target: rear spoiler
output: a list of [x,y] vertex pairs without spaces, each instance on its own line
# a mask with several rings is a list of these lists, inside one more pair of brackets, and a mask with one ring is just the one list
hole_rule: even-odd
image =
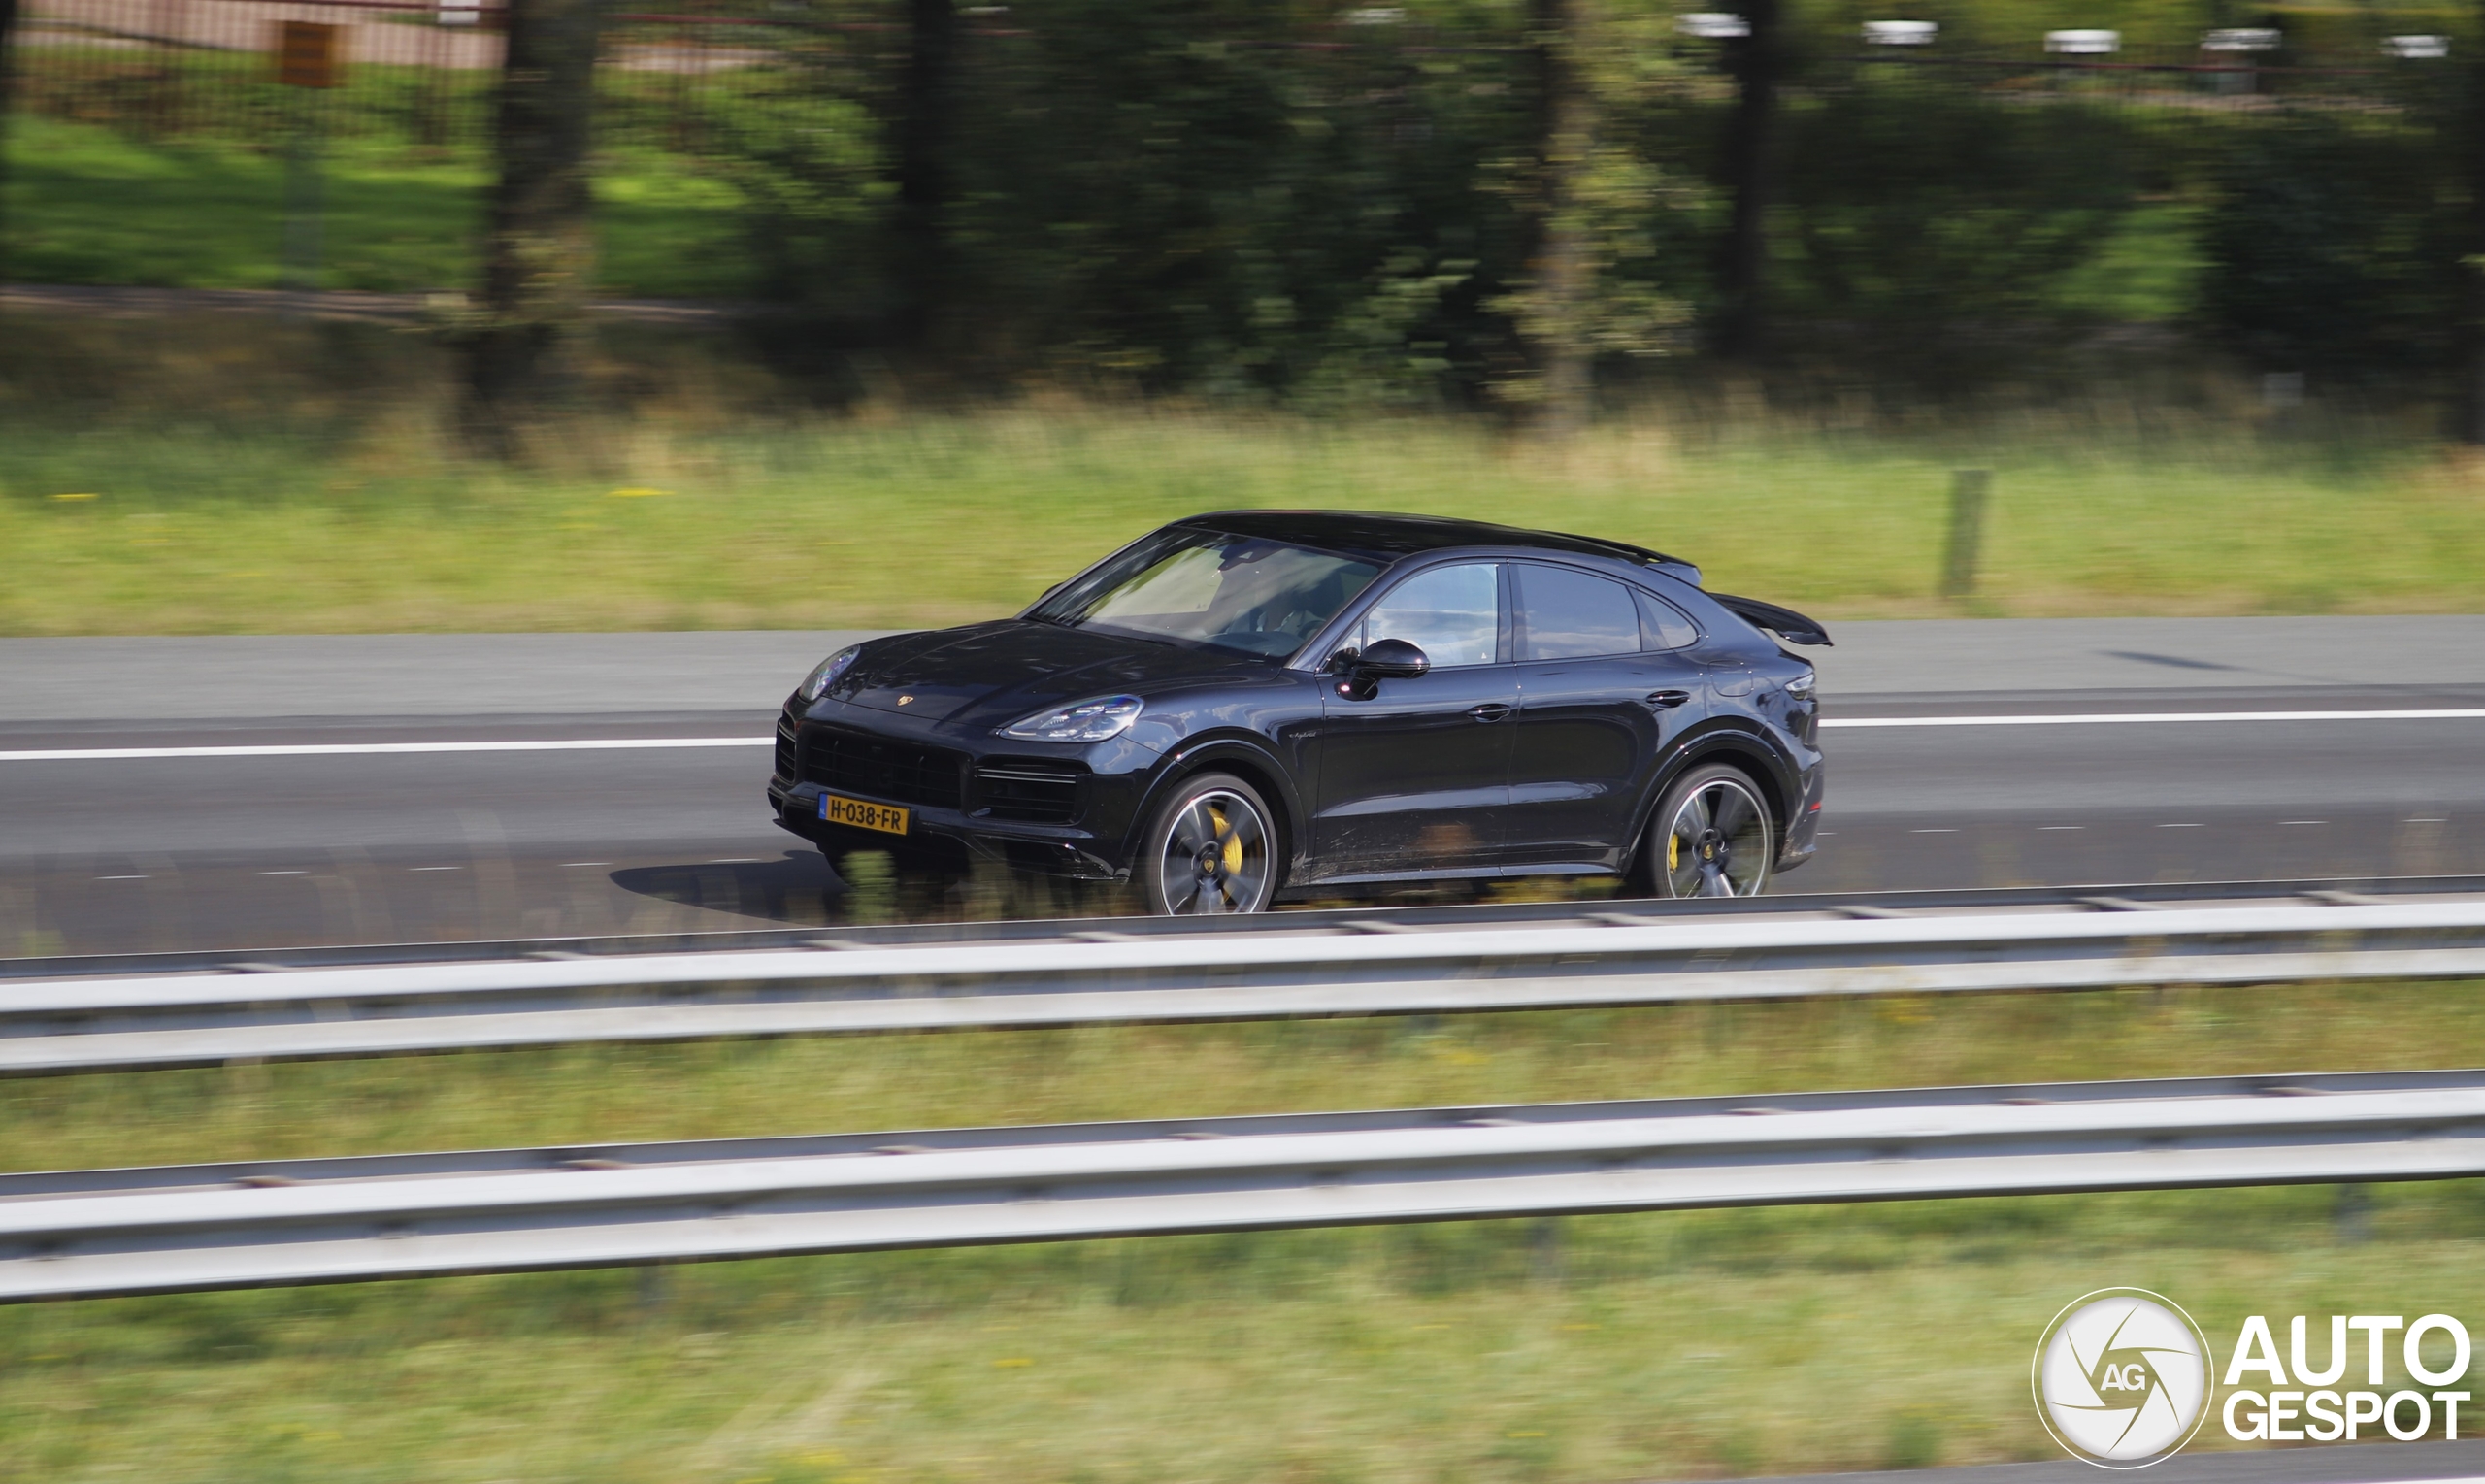
[[1830,646],[1833,643],[1822,624],[1789,609],[1759,600],[1711,592],[1707,594],[1713,601],[1756,627],[1773,632],[1789,643],[1805,645]]

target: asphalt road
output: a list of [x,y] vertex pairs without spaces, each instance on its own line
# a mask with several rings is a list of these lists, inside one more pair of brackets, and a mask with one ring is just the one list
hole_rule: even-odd
[[[2485,1441],[2462,1441],[2313,1446],[2242,1452],[2179,1454],[2134,1476],[2155,1484],[2485,1484]],[[2093,1466],[2068,1458],[2030,1464],[1780,1478],[1753,1484],[2090,1484],[2115,1476]]]
[[[728,929],[778,922],[833,923],[860,909],[815,854],[770,825],[761,794],[770,713],[790,683],[846,634],[761,634],[0,641],[0,753],[745,738],[753,745],[109,758],[0,758],[0,953],[216,949],[305,943]],[[1785,891],[2485,872],[2485,717],[2272,716],[2268,713],[2485,710],[2485,617],[1878,623],[1839,626],[1839,647],[1815,652],[1829,718],[1919,724],[1843,727],[1826,734],[1833,779],[1821,858],[1781,881]],[[903,882],[896,911],[963,912],[979,887]],[[2236,715],[2240,719],[2107,723],[2059,719],[2128,713]],[[1020,909],[1110,907],[1020,889]],[[2011,725],[1922,725],[1928,718],[2049,717]]]

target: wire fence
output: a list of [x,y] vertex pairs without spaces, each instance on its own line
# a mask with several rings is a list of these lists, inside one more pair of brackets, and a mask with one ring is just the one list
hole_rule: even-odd
[[[427,148],[478,148],[487,140],[493,87],[504,50],[503,8],[480,0],[31,0],[17,35],[17,107],[50,116],[99,123],[155,140],[190,136],[274,140],[296,106],[276,77],[273,56],[283,21],[312,21],[340,27],[342,76],[323,106],[331,135],[393,139]],[[901,63],[906,32],[895,20],[833,19],[814,13],[739,14],[692,6],[613,16],[599,91],[599,134],[606,143],[708,153],[774,109],[873,94]],[[2308,107],[2389,110],[2448,85],[2447,61],[2223,53],[2177,47],[2127,48],[2107,55],[2048,54],[2032,47],[2019,52],[1974,54],[1881,47],[1816,69],[1806,85],[1834,87],[1893,75],[2035,105],[2078,101],[2213,116]],[[1229,44],[1255,49],[1507,54],[1516,63],[1527,49],[1500,39],[1445,37],[1422,28],[1355,26],[1295,40],[1244,39]],[[1025,26],[973,23],[964,29],[970,48],[1039,35]],[[1722,63],[1716,45],[1685,40],[1674,49],[1698,71]]]
[[[338,26],[341,72],[324,107],[332,135],[375,137],[433,148],[477,148],[486,142],[506,39],[502,7],[446,0],[34,0],[17,36],[17,107],[40,115],[109,125],[150,140],[196,136],[274,140],[295,107],[274,67],[281,27],[290,20]],[[903,38],[893,27],[722,15],[626,13],[611,17],[599,84],[599,133],[609,142],[698,151],[705,144],[700,120],[803,90],[816,93],[820,76],[875,63]]]
[[2062,56],[2032,52],[1970,54],[1863,54],[1847,59],[1855,74],[1897,73],[2030,102],[2072,99],[2213,113],[2253,114],[2302,107],[2395,108],[2433,95],[2457,80],[2447,61],[2324,58],[2272,60],[2175,47],[2129,49],[2107,56]]
[[330,119],[339,132],[394,135],[425,147],[480,141],[486,127],[491,80],[500,64],[504,39],[483,13],[399,0],[38,0],[20,21],[17,62],[18,106],[38,114],[115,127],[154,140],[202,135],[276,140],[291,106],[272,62],[282,25],[289,20],[338,25],[346,67]]

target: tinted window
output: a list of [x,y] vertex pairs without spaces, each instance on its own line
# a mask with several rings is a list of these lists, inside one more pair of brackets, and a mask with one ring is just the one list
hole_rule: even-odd
[[1404,640],[1421,648],[1435,668],[1490,664],[1496,661],[1500,624],[1498,565],[1480,562],[1439,568],[1412,576],[1383,596],[1366,614],[1357,640],[1360,647],[1386,639]]
[[1031,616],[1071,627],[1095,625],[1273,656],[1289,655],[1367,586],[1380,569],[1370,563],[1270,540],[1174,526],[1158,533],[1091,570],[1036,608]]
[[1523,565],[1515,567],[1521,659],[1537,661],[1638,652],[1642,647],[1640,617],[1629,589],[1619,582],[1568,569]]
[[1641,631],[1641,647],[1650,650],[1669,650],[1687,646],[1698,640],[1700,634],[1687,616],[1663,600],[1634,588],[1634,596],[1639,606]]

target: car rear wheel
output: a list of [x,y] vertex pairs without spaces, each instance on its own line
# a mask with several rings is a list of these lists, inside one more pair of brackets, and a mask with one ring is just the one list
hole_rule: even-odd
[[1154,815],[1139,865],[1150,910],[1168,914],[1221,914],[1265,911],[1274,896],[1278,867],[1277,836],[1269,808],[1252,786],[1230,775],[1205,774],[1183,781]]
[[1650,895],[1674,898],[1754,896],[1766,889],[1773,866],[1776,836],[1768,810],[1751,777],[1733,766],[1714,764],[1691,770],[1667,790],[1643,837],[1637,874]]

